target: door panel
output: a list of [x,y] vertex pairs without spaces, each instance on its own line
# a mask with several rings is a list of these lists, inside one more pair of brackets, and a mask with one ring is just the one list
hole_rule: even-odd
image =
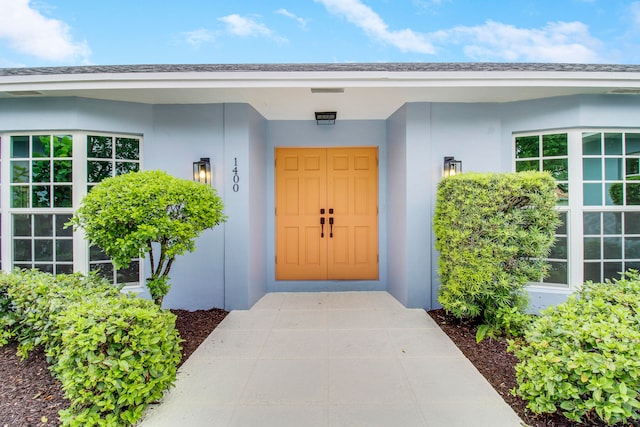
[[[378,278],[378,221],[377,200],[378,188],[377,149],[373,147],[316,149],[302,148],[276,148],[276,280],[350,280]],[[320,226],[322,217],[325,222],[324,227]]]

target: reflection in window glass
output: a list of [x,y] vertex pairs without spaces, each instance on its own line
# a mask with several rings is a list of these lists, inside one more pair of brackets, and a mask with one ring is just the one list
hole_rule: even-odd
[[64,224],[70,220],[72,213],[64,214],[12,214],[13,230],[12,243],[14,267],[30,269],[34,268],[54,274],[73,272],[73,240],[72,233],[64,229]]

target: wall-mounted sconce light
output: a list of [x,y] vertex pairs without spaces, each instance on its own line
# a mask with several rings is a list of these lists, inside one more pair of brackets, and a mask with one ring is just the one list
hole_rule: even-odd
[[206,184],[210,186],[212,185],[212,178],[210,158],[200,158],[200,161],[193,162],[193,177],[194,181]]
[[336,112],[315,112],[315,116],[317,123],[317,125],[334,125],[336,120],[337,114]]
[[444,157],[444,162],[443,175],[444,177],[453,176],[462,173],[462,160],[455,160],[455,158],[451,156]]

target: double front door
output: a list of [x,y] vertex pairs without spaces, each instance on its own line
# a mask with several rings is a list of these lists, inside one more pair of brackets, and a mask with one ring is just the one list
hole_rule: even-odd
[[336,148],[277,148],[275,153],[276,211],[276,280],[378,280],[378,171],[377,148],[373,147]]

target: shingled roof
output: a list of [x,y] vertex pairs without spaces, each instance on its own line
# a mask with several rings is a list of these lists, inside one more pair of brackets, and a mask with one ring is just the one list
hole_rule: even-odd
[[71,66],[61,67],[9,68],[0,68],[0,76],[57,75],[115,73],[175,73],[198,72],[427,72],[578,72],[595,72],[604,73],[609,72],[624,73],[631,72],[636,73],[640,72],[640,65],[624,64],[562,64],[540,63],[349,63],[315,64],[160,64],[124,65]]

